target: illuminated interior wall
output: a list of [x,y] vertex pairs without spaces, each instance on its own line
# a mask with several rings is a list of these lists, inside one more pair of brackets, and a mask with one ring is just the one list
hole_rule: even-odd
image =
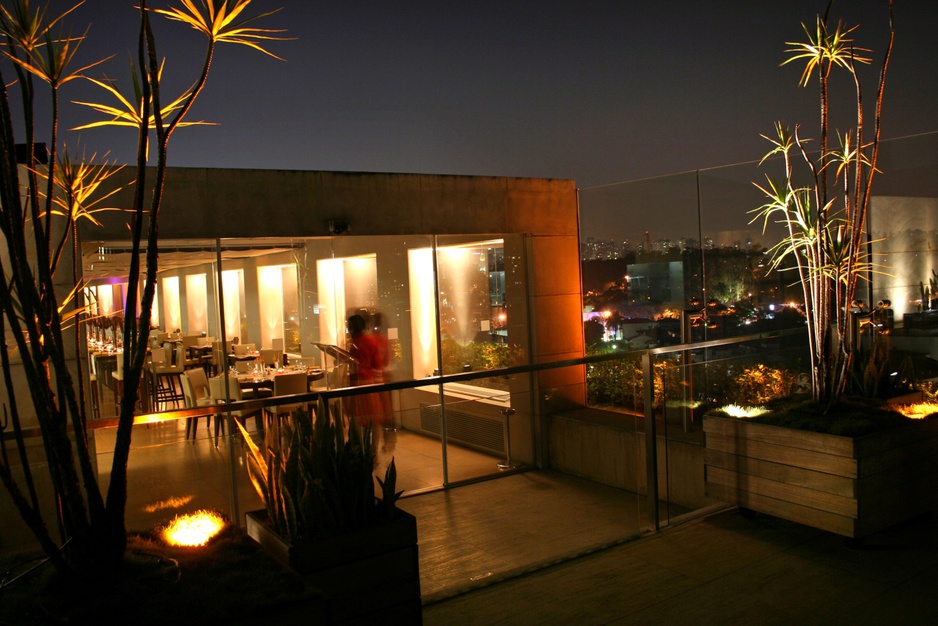
[[441,331],[462,344],[468,343],[475,334],[472,328],[472,300],[473,294],[469,284],[471,278],[468,265],[474,256],[473,251],[465,247],[439,247],[438,252],[438,264],[440,285],[441,311],[446,319],[441,321]]
[[97,310],[99,315],[109,315],[115,312],[116,306],[114,295],[114,289],[112,285],[106,284],[108,285],[100,285],[96,287],[97,297]]
[[165,323],[165,330],[171,332],[181,328],[181,313],[179,283],[179,276],[171,276],[163,279],[163,311]]
[[187,325],[186,332],[189,334],[199,334],[207,331],[208,327],[207,312],[207,291],[206,274],[190,274],[185,277],[186,283]]
[[282,265],[262,266],[257,268],[258,278],[258,298],[260,313],[260,342],[262,347],[271,347],[273,338],[283,338],[283,281]]
[[343,319],[360,309],[373,310],[377,304],[377,271],[375,255],[365,256],[342,259],[343,263],[345,302]]
[[[153,299],[151,309],[151,326],[155,328],[160,328],[160,307],[159,288],[154,289]],[[142,294],[142,289],[140,293]]]
[[437,366],[436,313],[436,300],[437,296],[434,286],[433,263],[433,251],[429,248],[408,250],[408,273],[411,315],[413,375],[417,379],[432,375]]
[[441,326],[441,333],[464,345],[474,340],[480,332],[490,326],[493,315],[487,261],[487,254],[490,247],[502,248],[502,241],[438,247],[438,260]]
[[243,275],[242,270],[226,270],[222,272],[222,288],[224,301],[225,335],[229,341],[235,337],[240,337],[241,325],[241,303],[243,287]]
[[[317,282],[319,294],[318,305],[319,309],[320,343],[344,346],[344,321],[342,315],[346,308],[345,291],[344,265],[341,259],[321,259],[316,261]],[[342,337],[342,344],[339,343],[340,332]]]
[[[282,310],[283,324],[280,337],[285,351],[295,353],[300,351],[299,314],[300,306],[299,302],[297,265],[293,264],[281,267],[282,285]],[[275,336],[273,340],[279,338]]]

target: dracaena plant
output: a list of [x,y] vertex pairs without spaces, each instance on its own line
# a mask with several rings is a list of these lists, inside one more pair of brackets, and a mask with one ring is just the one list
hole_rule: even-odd
[[[251,0],[184,0],[167,8],[151,8],[146,0],[136,0],[140,25],[133,96],[123,96],[111,84],[88,76],[100,61],[77,67],[76,56],[86,35],[72,35],[64,26],[77,6],[55,14],[47,1],[1,0],[0,9],[1,60],[6,61],[0,69],[0,96],[0,229],[8,252],[0,258],[0,335],[0,362],[6,394],[0,417],[0,481],[50,561],[63,573],[80,575],[93,571],[109,576],[119,572],[126,544],[127,465],[138,389],[145,358],[157,267],[157,228],[170,139],[175,129],[192,123],[185,118],[207,82],[217,43],[243,44],[271,55],[262,45],[279,38],[280,31],[253,27],[254,21],[271,13],[246,17]],[[89,446],[82,374],[81,325],[87,322],[80,280],[76,222],[81,219],[93,221],[114,188],[105,183],[118,167],[75,160],[75,155],[59,148],[60,92],[76,79],[91,79],[118,99],[123,108],[85,102],[105,118],[90,125],[127,125],[137,130],[137,156],[133,207],[126,207],[135,259],[126,278],[128,288],[123,313],[123,367],[125,374],[113,458],[106,492],[98,482]],[[167,105],[162,104],[160,63],[150,22],[154,14],[180,22],[206,35],[205,55],[193,87]],[[15,127],[24,129],[21,144],[36,146],[36,115],[44,98],[51,112],[48,165],[40,164],[31,149],[21,167],[17,164]],[[26,444],[33,422],[41,438],[53,501],[44,504],[31,462],[42,463]],[[156,148],[153,178],[146,189],[147,148],[152,135]],[[19,92],[22,121],[14,126],[11,99]],[[143,244],[147,253],[143,270],[137,260]],[[64,260],[70,260],[75,272],[68,277]],[[24,385],[11,373],[21,367]],[[55,510],[55,519],[48,519],[47,510]],[[143,293],[137,296],[143,275]]]
[[[884,0],[883,7],[888,20],[889,38],[880,68],[875,96],[871,101],[875,109],[872,131],[868,132],[860,69],[872,63],[868,50],[855,45],[852,35],[857,27],[846,27],[842,21],[831,23],[831,2],[811,27],[805,26],[806,42],[789,42],[788,57],[783,64],[804,62],[801,85],[817,84],[819,91],[819,151],[809,152],[809,142],[797,125],[794,130],[776,122],[774,136],[766,137],[773,145],[762,163],[782,164],[783,174],[779,179],[767,175],[765,183],[755,185],[765,194],[766,203],[755,210],[755,221],[781,223],[786,235],[772,250],[772,269],[793,268],[803,289],[811,358],[812,388],[814,400],[831,403],[844,393],[858,346],[851,330],[850,310],[861,282],[867,280],[876,267],[868,253],[867,218],[880,144],[881,117],[886,75],[894,39],[891,0]],[[837,134],[839,145],[830,149],[830,77],[835,72],[846,72],[852,85],[852,127]]]

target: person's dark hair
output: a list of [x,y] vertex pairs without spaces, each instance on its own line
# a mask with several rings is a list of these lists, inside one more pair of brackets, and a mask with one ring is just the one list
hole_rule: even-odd
[[359,334],[363,332],[366,328],[366,324],[365,319],[361,316],[356,314],[349,317],[347,321],[347,325],[348,329],[351,334]]

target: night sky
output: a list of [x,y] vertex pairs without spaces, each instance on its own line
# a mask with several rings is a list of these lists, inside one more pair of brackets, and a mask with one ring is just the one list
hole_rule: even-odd
[[[804,40],[801,21],[812,22],[824,2],[799,0],[697,0],[465,1],[422,0],[318,2],[303,0],[255,0],[251,14],[284,7],[257,25],[286,28],[291,41],[269,43],[269,49],[286,60],[282,62],[240,46],[220,45],[208,86],[190,119],[206,119],[220,125],[179,130],[170,147],[170,163],[175,166],[396,172],[537,177],[573,179],[585,190],[615,183],[759,159],[766,147],[759,133],[770,133],[776,118],[814,128],[817,90],[797,87],[801,66],[781,66],[786,41]],[[938,3],[934,0],[895,0],[896,42],[887,91],[884,137],[893,138],[938,130],[938,71],[934,66]],[[89,73],[116,79],[129,90],[128,60],[136,41],[136,14],[131,0],[89,0],[74,15],[75,33],[91,27],[81,61],[112,53],[118,56]],[[156,22],[158,53],[167,57],[165,91],[172,94],[194,81],[202,57],[200,37],[188,27],[159,18]],[[860,27],[855,38],[880,60],[886,33],[886,2],[874,0],[838,0],[834,12]],[[80,137],[85,149],[124,162],[133,160],[134,138],[132,130],[85,130]],[[69,106],[61,119],[66,128],[95,119],[91,112]],[[73,83],[62,90],[65,100],[109,97]],[[584,236],[607,234],[587,231],[599,223],[584,216]]]

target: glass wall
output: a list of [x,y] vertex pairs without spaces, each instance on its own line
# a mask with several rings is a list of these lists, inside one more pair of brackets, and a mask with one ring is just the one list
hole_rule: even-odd
[[[381,236],[165,242],[161,247],[154,322],[157,341],[187,346],[203,345],[202,364],[208,376],[253,371],[265,350],[275,350],[280,369],[310,368],[309,390],[433,378],[439,375],[482,371],[526,363],[528,318],[523,236],[464,236]],[[512,448],[512,465],[533,464],[535,449],[527,374],[514,380],[503,377],[477,377],[469,381],[383,392],[374,404],[355,403],[355,419],[381,424],[378,451],[385,464],[393,455],[406,490],[432,488],[500,472]],[[111,314],[120,297],[105,271],[119,277],[129,255],[115,242],[88,244],[108,251],[107,263],[84,267],[92,285],[87,293],[96,299],[103,314]],[[359,349],[347,323],[352,316],[360,316],[381,356],[381,367],[365,376],[355,358]],[[258,382],[245,388],[248,395],[277,393]],[[167,408],[168,404],[151,402],[149,410]],[[158,381],[149,381],[155,399]],[[193,364],[187,351],[187,368]]]

